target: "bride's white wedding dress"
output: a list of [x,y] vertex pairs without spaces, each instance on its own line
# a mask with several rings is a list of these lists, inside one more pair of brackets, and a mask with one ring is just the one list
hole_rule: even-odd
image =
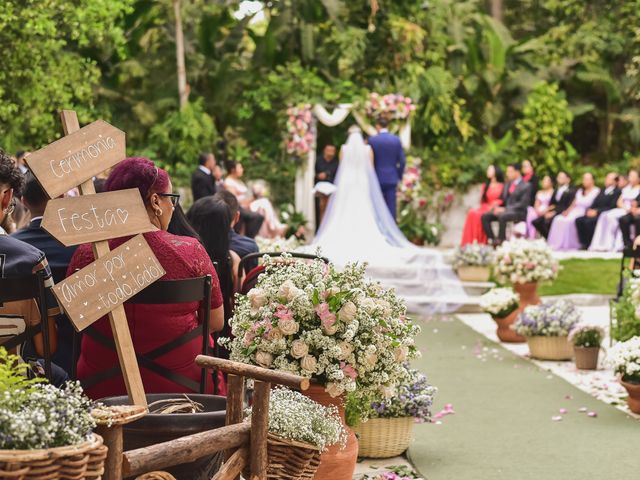
[[454,310],[467,300],[461,284],[450,267],[444,262],[443,255],[434,249],[420,248],[410,243],[396,225],[384,201],[378,180],[373,168],[371,149],[364,141],[360,130],[351,131],[346,143],[341,147],[341,160],[335,182],[337,189],[330,198],[326,212],[317,234],[312,244],[313,248],[320,247],[321,253],[339,266],[356,261],[369,263],[367,273],[387,287],[394,287],[407,301],[409,307],[430,313]]

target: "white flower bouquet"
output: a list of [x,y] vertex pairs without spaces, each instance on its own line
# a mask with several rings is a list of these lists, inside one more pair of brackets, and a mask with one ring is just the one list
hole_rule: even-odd
[[480,297],[480,306],[484,312],[488,313],[494,317],[502,318],[506,317],[518,308],[520,299],[518,294],[513,289],[508,287],[502,288],[493,288]]
[[553,256],[553,252],[544,240],[536,240],[516,239],[502,244],[496,251],[496,263],[494,269],[494,273],[498,281],[502,283],[521,284],[535,282],[553,281],[557,276],[559,268],[557,260]]
[[296,236],[291,236],[288,238],[281,238],[283,237],[272,238],[256,237],[255,240],[261,253],[286,252],[290,252],[294,251],[302,245],[302,243]]
[[457,269],[466,266],[473,266],[486,267],[493,264],[495,257],[493,248],[485,245],[474,242],[457,248],[455,252],[453,266]]
[[222,341],[230,350],[232,360],[290,372],[319,381],[333,398],[351,392],[361,398],[368,396],[379,397],[385,389],[394,385],[402,370],[402,362],[420,355],[413,341],[419,330],[406,316],[406,308],[393,291],[384,289],[379,284],[365,279],[365,265],[349,264],[340,272],[320,261],[275,263],[267,257],[265,274],[261,275],[255,288],[245,296],[238,296],[235,314],[230,320],[233,338]]
[[538,305],[532,305],[525,308],[523,312],[519,315],[514,325],[517,334],[527,337],[541,336],[550,337],[556,337],[567,336],[575,325],[579,323],[581,319],[581,315],[573,303],[573,302],[562,300],[561,301],[545,303]]
[[615,344],[609,351],[608,362],[613,368],[615,372],[622,376],[623,381],[630,383],[640,384],[640,336],[636,336],[626,341]]

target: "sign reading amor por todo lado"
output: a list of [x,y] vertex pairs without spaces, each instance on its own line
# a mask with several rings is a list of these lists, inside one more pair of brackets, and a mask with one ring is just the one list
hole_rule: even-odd
[[58,198],[48,202],[41,226],[54,237],[66,246],[71,246],[157,230],[150,221],[138,189],[123,190],[76,197]]
[[128,241],[53,287],[55,297],[79,332],[126,301],[140,291],[163,276],[165,272],[142,235],[137,235]]
[[113,166],[126,157],[125,133],[102,120],[98,120],[76,131],[29,155],[26,161],[34,175],[51,198],[55,198]]

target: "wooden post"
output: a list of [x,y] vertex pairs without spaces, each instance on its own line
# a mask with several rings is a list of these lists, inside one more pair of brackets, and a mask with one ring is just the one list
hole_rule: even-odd
[[104,441],[104,445],[108,447],[108,454],[105,463],[105,469],[102,480],[122,480],[122,465],[123,443],[123,429],[122,425],[117,424],[112,426],[104,425],[98,425],[95,432],[102,437]]
[[251,464],[250,480],[267,480],[268,456],[267,445],[269,405],[271,385],[269,382],[255,381],[251,421],[251,437],[250,441],[251,455],[250,466]]
[[235,451],[231,457],[224,463],[220,469],[212,479],[213,480],[233,480],[237,479],[242,471],[248,463],[249,451],[246,446]]
[[[244,411],[244,391],[245,381],[244,377],[231,374],[229,374],[227,380],[227,396],[226,419],[226,425],[231,425],[241,423],[243,419]],[[233,450],[228,450],[225,454],[226,461],[230,462],[234,454]],[[238,480],[239,476],[236,475],[233,479]]]
[[[132,403],[136,405],[146,406],[147,404],[142,381],[123,305],[120,305],[109,313],[109,317],[122,372],[129,397]],[[64,110],[60,113],[65,136],[73,133],[80,129],[76,111]],[[93,252],[96,259],[109,253],[110,249],[107,241],[93,242]],[[96,193],[92,178],[79,185],[81,195],[90,195]]]

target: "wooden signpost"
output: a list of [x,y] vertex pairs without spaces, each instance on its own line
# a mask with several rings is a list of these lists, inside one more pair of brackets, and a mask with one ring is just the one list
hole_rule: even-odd
[[79,187],[81,197],[53,200],[46,209],[42,224],[54,236],[67,246],[92,241],[95,261],[53,288],[54,294],[78,331],[82,330],[104,315],[108,314],[124,380],[132,404],[146,406],[146,397],[123,305],[124,301],[164,275],[164,271],[143,237],[138,235],[111,252],[107,239],[155,230],[146,213],[139,192],[134,190],[97,195],[92,180],[94,176],[115,165],[126,157],[125,133],[103,121],[96,121],[80,129],[75,111],[64,110],[61,116],[65,137],[30,155],[27,160],[29,168],[50,197],[55,198],[75,187]]

